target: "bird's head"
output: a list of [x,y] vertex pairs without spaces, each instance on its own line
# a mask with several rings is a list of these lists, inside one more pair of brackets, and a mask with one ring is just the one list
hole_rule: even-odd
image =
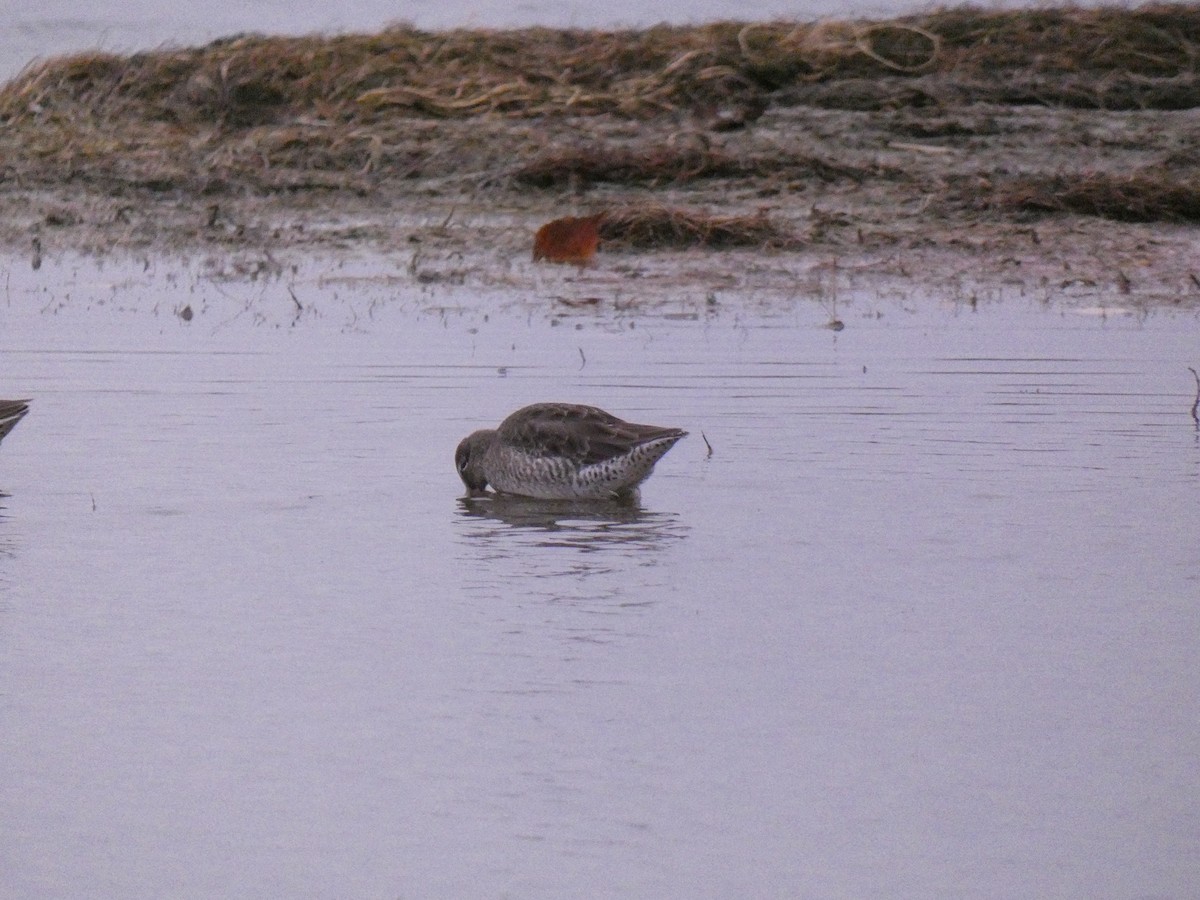
[[471,494],[481,493],[488,487],[488,480],[483,471],[483,459],[495,435],[494,430],[481,430],[473,433],[461,441],[456,450],[455,457],[456,467],[461,479]]

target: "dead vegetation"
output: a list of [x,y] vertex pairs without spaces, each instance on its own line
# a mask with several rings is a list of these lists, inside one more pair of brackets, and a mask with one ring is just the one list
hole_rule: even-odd
[[1174,173],[1158,169],[1125,174],[1094,172],[1071,176],[1062,175],[1018,179],[1000,190],[1000,200],[1006,207],[1022,210],[1083,213],[1119,221],[1136,222],[1200,222],[1200,174],[1182,177]]
[[810,154],[779,152],[768,155],[736,154],[704,143],[693,148],[667,145],[613,146],[597,144],[548,150],[517,168],[512,177],[518,183],[541,188],[581,186],[604,182],[647,185],[679,183],[705,178],[758,177],[817,178],[830,181],[844,179],[860,182],[870,177],[890,173],[884,166],[860,167],[821,158]]
[[[628,191],[625,218],[606,218],[604,240],[629,247],[694,240],[709,246],[797,247],[783,220],[799,221],[821,202],[846,225],[823,230],[839,239],[880,239],[896,216],[1011,216],[1014,211],[1065,211],[1124,218],[1194,221],[1195,158],[1144,171],[1135,179],[1099,174],[1090,182],[1029,154],[1031,170],[1002,161],[978,162],[987,144],[1009,139],[1002,109],[1177,110],[1200,108],[1200,5],[1167,4],[1128,9],[947,9],[888,21],[727,23],[608,32],[561,29],[426,32],[396,27],[373,35],[285,38],[241,36],[198,47],[124,55],[90,53],[36,63],[0,90],[0,195],[27,209],[31,192],[64,192],[114,204],[116,220],[129,234],[154,235],[155,215],[168,206],[192,211],[205,239],[226,233],[205,220],[203,211],[218,201],[224,216],[240,198],[278,198],[280,203],[305,203],[305,193],[381,210],[431,196],[475,203],[485,194],[519,205],[540,203],[531,189],[602,193],[614,184]],[[682,211],[692,200],[664,194],[707,185],[723,190],[736,183],[741,205],[716,219]],[[1171,120],[1185,157],[1197,138],[1195,126]],[[845,111],[837,126],[818,135],[823,110]],[[773,219],[751,213],[762,200],[784,211]],[[1116,138],[1101,136],[1094,155],[1102,157]],[[238,227],[269,233],[270,223],[242,223]],[[48,216],[37,227],[69,230]],[[874,221],[858,207],[875,202]]]
[[973,103],[1009,106],[1041,106],[1074,109],[1127,110],[1185,110],[1200,107],[1200,76],[1189,72],[1165,78],[1115,71],[1098,78],[1095,72],[1070,73],[1025,71],[999,73],[1002,77],[981,74],[941,73],[912,77],[855,78],[799,83],[774,94],[775,103],[865,111],[951,107]]
[[435,33],[396,27],[374,35],[286,38],[247,36],[219,41],[202,48],[141,53],[126,57],[94,52],[36,64],[0,91],[0,118],[9,123],[81,114],[84,118],[247,128],[302,118],[327,123],[365,125],[402,116],[460,118],[492,113],[529,117],[608,114],[645,117],[724,102],[732,95],[778,91],[782,87],[860,78],[953,74],[965,84],[1067,76],[1178,79],[1200,73],[1200,6],[1162,4],[1131,10],[1066,8],[1000,11],[961,7],[883,22],[851,21],[736,23],[612,32],[537,28],[507,31],[459,30]]
[[752,215],[715,216],[701,211],[653,205],[608,209],[600,222],[600,236],[608,247],[636,250],[682,248],[699,246],[711,248],[752,248],[766,250],[798,249],[804,242],[786,227],[772,220],[764,210]]
[[541,188],[581,186],[604,182],[632,184],[678,183],[706,177],[732,177],[747,174],[749,161],[722,150],[705,147],[683,148],[665,145],[613,147],[595,144],[585,146],[560,148],[541,153],[531,161],[518,167],[512,177],[517,183]]
[[594,258],[600,238],[608,250],[661,250],[700,247],[719,249],[746,248],[761,250],[799,249],[805,243],[785,225],[771,219],[765,209],[750,215],[714,215],[699,209],[688,209],[657,204],[631,204],[604,210],[586,217],[562,217],[543,224],[535,234],[533,259],[586,265]]

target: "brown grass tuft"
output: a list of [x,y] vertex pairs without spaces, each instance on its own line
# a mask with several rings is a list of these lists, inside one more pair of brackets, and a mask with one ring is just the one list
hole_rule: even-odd
[[596,145],[545,152],[516,170],[512,176],[518,183],[542,188],[610,182],[626,184],[643,183],[682,182],[698,178],[743,175],[743,164],[735,157],[722,151],[705,148],[682,148],[664,145],[641,147],[612,147]]
[[600,228],[600,235],[607,245],[638,250],[680,248],[699,246],[717,248],[748,247],[762,249],[795,249],[803,245],[803,241],[783,226],[771,220],[765,212],[749,216],[714,216],[703,212],[656,205],[640,205],[610,210],[605,213]]
[[706,145],[687,147],[664,144],[654,144],[647,146],[620,146],[596,145],[550,150],[521,166],[513,174],[514,180],[521,184],[545,188],[589,185],[602,182],[632,185],[645,184],[681,183],[703,178],[779,176],[793,178],[811,177],[829,181],[847,179],[861,182],[872,176],[897,174],[879,165],[869,169],[819,158],[809,154],[780,152],[768,155],[736,155]]
[[490,113],[521,116],[616,114],[636,118],[697,108],[798,83],[836,79],[952,73],[997,79],[1009,75],[1108,73],[1167,79],[1200,72],[1200,4],[1161,4],[1136,9],[1075,7],[1002,11],[963,6],[889,21],[716,23],[699,26],[659,26],[642,31],[593,31],[543,28],[433,32],[397,27],[376,34],[327,37],[235,37],[198,48],[161,50],[124,57],[101,53],[80,54],[37,63],[0,90],[0,121],[70,117],[114,123],[127,119],[244,128],[304,118],[326,122],[368,124],[399,117],[464,118]]
[[1087,173],[1077,176],[1060,176],[1020,179],[999,191],[1000,203],[1010,208],[1025,210],[1081,213],[1126,222],[1200,222],[1200,174],[1179,176],[1166,171],[1146,169],[1129,175],[1117,175],[1105,173]]

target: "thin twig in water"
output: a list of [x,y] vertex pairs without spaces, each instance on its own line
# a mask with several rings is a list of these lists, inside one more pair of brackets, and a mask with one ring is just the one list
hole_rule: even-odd
[[303,312],[303,308],[301,303],[298,299],[292,287],[288,285],[287,290],[296,307],[298,312]]
[[701,431],[701,436],[707,448],[706,458],[711,458],[714,452],[713,448],[711,444],[708,440],[703,431]]
[[581,360],[581,364],[580,369],[582,370],[586,365],[586,357],[581,346],[578,349]]
[[1200,426],[1200,374],[1198,374],[1196,369],[1189,366],[1188,369],[1193,375],[1196,382],[1196,396],[1191,411],[1191,415],[1198,428]]

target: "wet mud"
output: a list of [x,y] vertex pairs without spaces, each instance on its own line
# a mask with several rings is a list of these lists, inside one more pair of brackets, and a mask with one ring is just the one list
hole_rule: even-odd
[[792,272],[841,269],[958,292],[1087,288],[1125,303],[1200,305],[1200,80],[1196,68],[1200,13],[1193,5],[1136,10],[942,11],[889,22],[724,24],[618,33],[547,30],[426,33],[397,28],[377,35],[303,38],[238,37],[200,48],[123,56],[95,54],[50,61],[28,70],[0,90],[0,243],[36,266],[47,253],[201,255],[232,276],[268,275],[303,257],[374,254],[416,279],[505,284],[515,264],[529,262],[538,227],[562,216],[600,216],[599,249],[589,265],[634,277],[677,252],[689,255],[678,282],[704,290],[723,283],[731,250]]

